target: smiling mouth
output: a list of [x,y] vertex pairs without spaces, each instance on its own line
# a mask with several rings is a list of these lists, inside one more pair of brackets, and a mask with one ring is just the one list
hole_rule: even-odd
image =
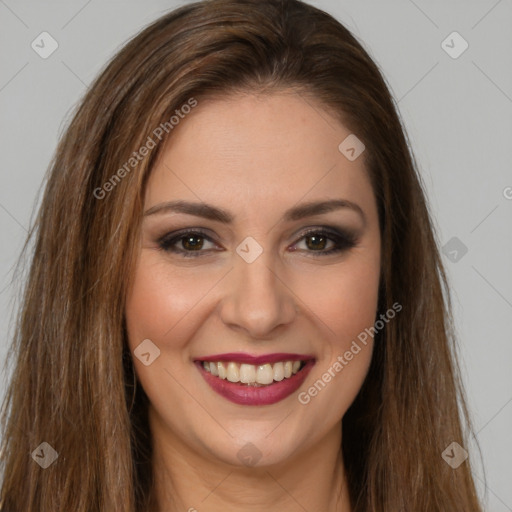
[[265,387],[291,378],[302,370],[306,364],[306,361],[291,361],[279,361],[272,364],[268,363],[257,365],[248,364],[244,363],[215,361],[202,361],[201,364],[205,371],[218,378],[236,384],[243,386],[258,387]]
[[315,356],[283,353],[277,353],[257,356],[239,353],[213,355],[196,360],[194,362],[200,373],[211,389],[233,403],[246,406],[256,406],[271,405],[281,401],[297,391],[303,383],[316,362]]

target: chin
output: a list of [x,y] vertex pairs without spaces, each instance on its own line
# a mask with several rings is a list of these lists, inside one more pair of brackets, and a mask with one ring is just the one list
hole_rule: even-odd
[[[292,438],[289,425],[286,430],[286,436],[282,437],[282,432],[277,432],[276,427],[278,423],[265,427],[261,433],[257,431],[253,422],[246,422],[245,427],[237,431],[229,430],[232,437],[225,435],[215,443],[211,438],[205,440],[204,449],[208,451],[212,458],[223,463],[239,467],[258,468],[266,467],[284,463],[297,455],[303,445],[301,440]],[[274,435],[271,434],[274,428]]]

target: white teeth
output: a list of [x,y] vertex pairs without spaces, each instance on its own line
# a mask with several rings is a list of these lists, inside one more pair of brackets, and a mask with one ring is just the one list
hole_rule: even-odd
[[284,379],[284,366],[282,362],[277,362],[279,363],[275,363],[273,368],[274,372],[273,376],[273,380],[278,381],[280,381]]
[[252,383],[256,381],[256,370],[254,365],[246,364],[241,364],[240,367],[240,382],[245,383]]
[[256,375],[256,382],[260,384],[269,384],[273,382],[273,370],[271,365],[267,363],[267,364],[262,365],[258,366],[257,374]]
[[234,362],[230,362],[228,363],[227,372],[227,380],[231,382],[235,383],[240,381],[240,377],[239,366]]
[[218,362],[217,364],[218,376],[222,379],[226,379],[227,375],[226,368],[222,362]]
[[273,364],[268,363],[256,366],[250,364],[231,362],[214,362],[204,361],[202,364],[205,370],[213,375],[222,379],[226,379],[233,383],[239,382],[245,384],[258,386],[259,385],[268,385],[290,377],[298,372],[302,363],[301,361],[289,361],[277,362]]
[[218,376],[218,368],[216,363],[212,362],[210,362],[209,365],[209,369],[211,374],[215,376]]

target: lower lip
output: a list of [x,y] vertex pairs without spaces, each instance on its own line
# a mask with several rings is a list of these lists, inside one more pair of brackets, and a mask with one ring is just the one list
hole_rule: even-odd
[[196,364],[200,371],[203,377],[213,390],[230,401],[240,405],[268,405],[276,403],[286,398],[299,389],[302,384],[315,363],[315,360],[309,360],[299,372],[290,377],[266,386],[256,387],[245,384],[231,382],[226,379],[222,379],[213,375],[204,369],[202,362],[197,361]]

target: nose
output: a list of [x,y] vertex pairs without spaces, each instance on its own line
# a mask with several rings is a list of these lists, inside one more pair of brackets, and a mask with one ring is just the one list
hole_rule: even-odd
[[269,338],[278,327],[288,325],[295,319],[298,310],[296,298],[283,277],[278,275],[270,266],[271,262],[265,251],[261,256],[251,263],[247,263],[241,257],[235,264],[235,268],[230,273],[229,280],[226,284],[226,292],[221,303],[220,314],[223,323],[233,329],[241,331],[253,338]]

